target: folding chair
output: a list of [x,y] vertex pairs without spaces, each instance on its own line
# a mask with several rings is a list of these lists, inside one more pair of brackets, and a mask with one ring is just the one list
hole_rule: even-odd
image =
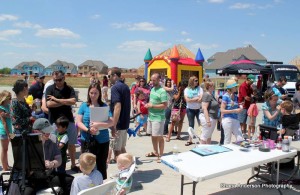
[[113,194],[114,189],[115,189],[116,182],[115,180],[111,180],[101,185],[96,186],[91,188],[86,189],[79,192],[78,195],[93,195],[98,194],[105,195],[109,195]]
[[137,158],[133,157],[134,161],[132,165],[130,166],[129,170],[128,174],[129,173],[126,179],[123,184],[117,192],[116,195],[119,195],[120,193],[120,192],[126,183],[132,175],[135,170],[136,166],[136,159]]
[[201,142],[200,141],[200,137],[196,134],[195,130],[191,127],[188,128],[188,133],[191,138],[192,138],[192,142],[194,142],[196,146],[200,144]]

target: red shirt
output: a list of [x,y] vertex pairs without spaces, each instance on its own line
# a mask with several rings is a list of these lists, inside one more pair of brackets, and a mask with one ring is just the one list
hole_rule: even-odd
[[143,115],[148,114],[148,110],[145,106],[146,104],[145,100],[138,100],[138,101],[140,104],[140,110]]
[[250,106],[250,101],[245,100],[245,98],[246,96],[251,97],[251,94],[253,94],[253,90],[251,86],[246,83],[246,81],[242,83],[239,88],[238,101],[240,103],[244,103],[243,106],[244,109],[248,109]]

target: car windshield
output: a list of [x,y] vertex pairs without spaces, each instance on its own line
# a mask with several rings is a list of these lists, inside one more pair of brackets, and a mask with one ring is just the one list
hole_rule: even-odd
[[278,71],[276,72],[275,73],[275,79],[276,81],[280,79],[279,78],[282,76],[285,76],[286,77],[288,82],[297,82],[298,80],[299,73],[298,73],[294,71],[293,72],[291,71]]

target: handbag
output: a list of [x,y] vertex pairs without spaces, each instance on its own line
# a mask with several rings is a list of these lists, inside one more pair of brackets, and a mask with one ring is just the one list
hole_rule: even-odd
[[182,100],[181,98],[180,105],[179,109],[175,109],[174,107],[174,103],[171,111],[171,118],[170,116],[171,120],[171,121],[175,122],[179,122],[181,119],[180,113],[181,113]]

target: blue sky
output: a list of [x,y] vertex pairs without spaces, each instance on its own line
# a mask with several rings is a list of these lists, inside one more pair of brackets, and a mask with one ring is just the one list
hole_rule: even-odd
[[78,65],[88,59],[104,61],[109,67],[115,66],[131,68],[138,67],[143,64],[143,59],[149,47],[154,56],[175,44],[183,44],[194,53],[200,48],[206,60],[216,52],[245,46],[251,44],[269,60],[275,60],[287,63],[295,57],[300,54],[299,47],[300,36],[299,11],[300,1],[296,0],[147,0],[23,0],[0,0],[0,68],[7,67],[13,67],[23,61],[31,61],[35,60],[47,66],[59,59]]

